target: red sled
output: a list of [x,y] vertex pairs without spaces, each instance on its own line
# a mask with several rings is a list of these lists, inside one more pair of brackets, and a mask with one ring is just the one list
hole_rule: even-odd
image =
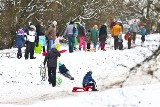
[[[61,50],[58,52],[63,53],[67,51],[68,50]],[[42,54],[43,56],[47,56],[45,55],[48,53],[44,52]]]
[[[88,86],[84,87],[73,87],[72,92],[80,92],[89,91],[89,89],[92,89],[92,86]],[[79,88],[81,91],[78,91]]]
[[61,50],[58,52],[63,53],[67,51],[68,50]]

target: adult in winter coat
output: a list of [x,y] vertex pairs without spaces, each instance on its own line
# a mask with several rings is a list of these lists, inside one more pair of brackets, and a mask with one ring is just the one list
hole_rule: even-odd
[[36,44],[37,46],[39,41],[43,47],[43,52],[45,52],[45,45],[44,44],[46,43],[42,43],[40,42],[44,39],[45,41],[45,36],[42,28],[43,24],[41,19],[39,20],[38,21],[38,22],[36,26],[37,39],[37,43]]
[[52,85],[54,88],[56,85],[56,76],[57,62],[58,57],[62,56],[61,55],[57,49],[56,48],[55,44],[53,44],[51,48],[52,49],[48,51],[46,57],[45,55],[44,64],[45,65],[47,61],[48,73],[48,82],[53,84]]
[[141,37],[142,43],[144,43],[145,39],[145,35],[147,35],[147,31],[145,27],[146,26],[141,26],[141,28],[140,32],[142,36]]
[[104,25],[103,24],[100,28],[99,32],[99,36],[100,46],[101,50],[104,50],[105,52],[105,43],[107,36],[107,27]]
[[23,47],[24,37],[24,33],[23,29],[19,29],[17,34],[16,37],[16,45],[18,49],[17,57],[19,60],[22,56],[22,53],[21,48]]
[[25,58],[27,60],[29,56],[30,53],[30,59],[35,59],[34,55],[34,51],[35,43],[37,40],[36,27],[34,25],[30,25],[29,30],[25,33],[27,34],[27,38],[26,42],[27,40],[26,45]]
[[90,86],[92,86],[92,90],[94,91],[98,91],[97,90],[95,87],[96,87],[96,83],[94,79],[92,77],[92,71],[91,71],[87,72],[87,73],[83,78],[83,79],[82,83],[83,87]]
[[81,50],[83,44],[83,50],[86,50],[86,46],[85,35],[85,28],[80,24],[78,31],[79,29],[78,33],[79,39],[79,50]]
[[93,43],[94,48],[96,51],[96,47],[98,42],[99,37],[99,33],[97,25],[94,25],[92,29],[90,31],[90,36],[91,40]]
[[111,33],[114,39],[114,49],[116,50],[118,47],[118,36],[122,34],[122,27],[120,26],[119,25],[117,21],[115,27],[114,25],[111,31]]
[[75,29],[73,24],[75,23],[72,21],[71,20],[68,26],[67,24],[67,26],[63,35],[63,36],[67,35],[68,36],[69,46],[69,52],[72,53],[73,51],[75,40],[75,36],[74,35]]
[[46,33],[47,38],[48,36],[48,40],[47,51],[49,51],[50,50],[52,45],[53,45],[56,38],[56,30],[57,22],[55,21],[53,21],[50,25]]
[[131,26],[130,24],[130,29],[132,34],[133,44],[135,44],[136,37],[136,33],[140,30],[138,30],[138,26],[136,22],[136,19],[133,24],[132,22]]
[[122,21],[117,21],[120,26],[121,26],[122,30],[123,33],[123,26]]

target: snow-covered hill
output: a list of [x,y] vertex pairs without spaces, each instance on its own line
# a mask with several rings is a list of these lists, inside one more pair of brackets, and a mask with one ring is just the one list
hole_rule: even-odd
[[[59,74],[57,68],[57,76],[62,77],[62,84],[57,86],[53,88],[47,81],[41,81],[40,70],[39,66],[43,63],[44,57],[40,54],[35,55],[37,58],[33,60],[25,60],[24,57],[21,59],[17,59],[14,54],[9,58],[4,55],[0,58],[0,106],[4,107],[5,106],[34,106],[32,107],[43,105],[65,107],[63,106],[78,107],[86,106],[93,107],[154,107],[158,107],[158,101],[160,86],[159,82],[160,72],[159,66],[160,62],[160,57],[155,58],[156,62],[154,61],[144,62],[145,59],[153,54],[153,53],[160,45],[160,35],[158,34],[147,35],[146,39],[145,46],[141,47],[140,35],[137,36],[136,46],[130,49],[126,49],[127,45],[127,41],[124,41],[124,50],[113,50],[113,40],[111,37],[108,41],[112,42],[107,45],[107,51],[103,51],[99,50],[96,52],[89,52],[77,51],[73,53],[69,53],[67,52],[63,53],[59,60],[66,65],[72,75],[74,76],[75,80],[70,80],[66,78]],[[82,81],[83,77],[89,70],[93,70],[93,76],[97,83],[98,88],[100,92],[95,92],[73,93],[71,89],[75,86],[82,86]],[[152,67],[155,75],[151,75],[144,71],[150,68],[147,67]],[[0,53],[11,52],[17,49],[12,49],[8,50],[4,50],[0,51]],[[63,44],[61,48],[64,49],[68,49],[67,45]],[[156,84],[154,85],[146,85],[148,84]]]

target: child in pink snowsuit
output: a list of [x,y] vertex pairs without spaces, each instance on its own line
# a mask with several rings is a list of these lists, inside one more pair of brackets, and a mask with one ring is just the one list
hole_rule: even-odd
[[86,46],[85,35],[85,30],[83,26],[81,25],[80,24],[79,30],[78,34],[79,32],[79,50],[81,50],[83,44],[83,50],[86,50]]

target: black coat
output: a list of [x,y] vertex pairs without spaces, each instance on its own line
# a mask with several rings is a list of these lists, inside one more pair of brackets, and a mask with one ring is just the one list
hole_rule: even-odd
[[44,35],[43,30],[42,32],[42,28],[40,24],[37,24],[36,27],[37,36],[41,36]]
[[58,57],[62,56],[61,55],[59,51],[57,49],[53,48],[47,53],[46,57],[45,55],[44,63],[45,65],[47,61],[47,67],[57,67],[57,61]]
[[99,40],[100,42],[105,41],[106,41],[107,35],[107,27],[104,25],[103,24],[100,28],[99,33]]
[[85,30],[83,26],[79,26],[79,28],[78,35],[81,36],[85,36]]

